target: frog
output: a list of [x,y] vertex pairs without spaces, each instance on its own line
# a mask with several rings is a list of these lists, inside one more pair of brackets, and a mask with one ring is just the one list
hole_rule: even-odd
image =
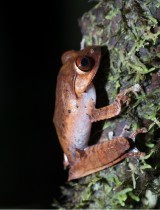
[[[139,92],[141,88],[139,84],[136,84],[119,92],[116,97],[113,103],[100,108],[96,108],[96,90],[93,81],[98,71],[100,71],[100,64],[102,55],[100,46],[89,46],[79,51],[71,50],[67,51],[61,56],[62,66],[57,76],[56,95],[55,108],[53,120],[60,144],[64,153],[64,168],[69,167],[69,176],[68,180],[78,179],[88,175],[99,171],[114,165],[127,157],[139,157],[144,156],[144,153],[138,151],[134,152],[129,151],[130,145],[128,139],[122,136],[116,137],[109,141],[100,140],[97,144],[89,146],[90,135],[91,133],[92,123],[98,121],[111,119],[119,115],[122,111],[124,106],[128,106],[131,100],[129,93]],[[141,129],[136,133],[146,132],[146,129]]]

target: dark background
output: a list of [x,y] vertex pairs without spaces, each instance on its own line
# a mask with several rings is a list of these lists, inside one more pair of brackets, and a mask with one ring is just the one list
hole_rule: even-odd
[[60,197],[59,186],[66,181],[65,173],[62,167],[62,153],[52,121],[54,108],[56,77],[61,64],[60,58],[62,53],[67,50],[74,49],[78,50],[80,46],[81,34],[78,24],[78,18],[92,7],[94,3],[89,3],[85,0],[77,1],[73,0],[65,1],[52,1],[52,4],[45,1],[35,4],[22,1],[19,4],[14,1],[4,3],[0,8],[0,100],[0,196],[0,208],[48,208],[54,197]]

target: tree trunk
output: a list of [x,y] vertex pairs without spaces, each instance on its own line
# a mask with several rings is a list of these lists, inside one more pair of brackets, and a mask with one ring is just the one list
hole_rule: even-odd
[[103,94],[107,94],[108,104],[112,103],[119,91],[130,87],[136,84],[140,84],[142,91],[134,96],[129,106],[123,112],[120,116],[105,122],[98,127],[94,126],[93,132],[98,133],[100,128],[105,131],[107,137],[109,132],[116,136],[120,135],[125,126],[130,132],[145,126],[148,130],[146,134],[141,134],[135,139],[135,144],[138,149],[146,153],[146,158],[129,158],[109,168],[72,182],[62,187],[62,193],[64,196],[60,206],[64,208],[69,208],[112,209],[133,208],[137,209],[144,208],[160,208],[160,203],[158,203],[158,197],[160,193],[160,179],[159,175],[160,167],[159,160],[160,152],[159,148],[160,130],[160,63],[160,5],[159,0],[106,0],[99,0],[96,6],[88,12],[84,14],[79,23],[82,31],[83,37],[82,43],[84,46],[95,45],[103,46],[103,55],[100,76],[96,79],[95,84],[99,101],[97,105],[102,107],[103,103]]

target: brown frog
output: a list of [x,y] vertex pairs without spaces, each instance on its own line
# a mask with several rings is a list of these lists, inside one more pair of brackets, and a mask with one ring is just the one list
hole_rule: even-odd
[[[62,56],[62,61],[63,65],[60,71],[57,79],[55,111],[53,119],[60,143],[65,155],[64,162],[65,168],[68,164],[70,168],[69,173],[69,180],[79,178],[108,167],[118,162],[127,157],[144,155],[143,153],[137,152],[128,152],[130,145],[127,139],[123,137],[117,137],[110,141],[102,142],[92,146],[88,146],[92,123],[97,121],[111,118],[119,115],[124,104],[129,105],[130,99],[127,95],[128,92],[136,92],[140,91],[140,86],[136,85],[119,93],[116,98],[113,104],[97,109],[96,108],[96,95],[95,88],[92,82],[93,78],[94,78],[99,67],[101,56],[101,48],[97,46],[93,46],[91,47],[87,47],[80,51],[67,51]],[[147,132],[142,129],[137,132]]]

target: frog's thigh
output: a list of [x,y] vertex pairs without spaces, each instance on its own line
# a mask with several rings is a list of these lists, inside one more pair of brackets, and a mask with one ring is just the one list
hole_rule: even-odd
[[79,157],[78,159],[70,169],[70,173],[69,180],[79,178],[104,169],[117,163],[126,157],[125,153],[130,147],[128,140],[122,137],[118,137],[114,139],[109,141],[102,142],[92,146],[88,147],[84,150],[85,155]]
[[[115,159],[120,159],[123,154],[130,148],[130,144],[129,144],[128,140],[123,137],[117,137],[111,140],[102,142],[95,145],[91,146],[87,148],[86,148],[85,152],[87,156],[87,157],[90,161],[92,165],[93,162],[93,166],[97,165],[97,167],[104,165],[106,166],[112,162],[117,160]],[[96,165],[95,163],[96,161]]]

